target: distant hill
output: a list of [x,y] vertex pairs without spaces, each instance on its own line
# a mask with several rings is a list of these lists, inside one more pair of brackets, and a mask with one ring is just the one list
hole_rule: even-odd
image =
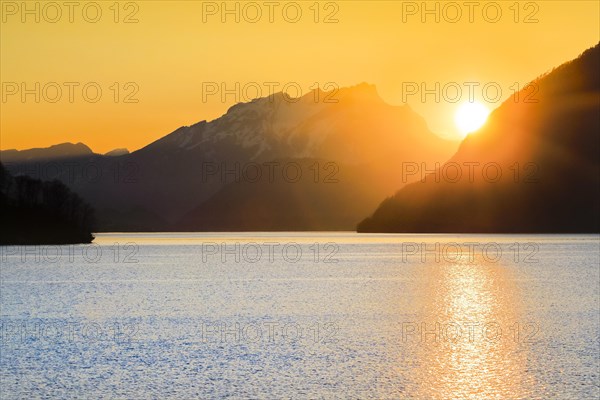
[[94,154],[89,147],[82,143],[72,144],[74,143],[63,143],[44,148],[36,148],[24,150],[6,150],[0,151],[0,160],[4,163],[12,163],[34,161],[44,161],[92,155]]
[[58,181],[44,182],[26,176],[12,177],[0,162],[0,218],[2,222],[0,226],[0,245],[53,244],[90,243],[92,240],[93,210],[77,195],[71,192],[65,185]]
[[129,154],[129,153],[128,149],[124,148],[116,148],[118,149],[114,149],[104,154],[106,156],[110,156],[114,157]]
[[[600,232],[600,44],[573,60],[534,81],[533,85],[509,99],[491,114],[488,122],[481,130],[468,136],[446,165],[445,173],[427,175],[424,181],[407,185],[382,203],[371,216],[358,225],[359,232],[566,232]],[[463,175],[460,180],[455,179],[456,164],[461,166]],[[480,163],[474,168],[473,180],[469,176],[469,165],[464,163]],[[501,177],[496,181],[496,171],[500,171]],[[530,96],[537,89],[536,96]]]
[[[443,140],[429,130],[424,120],[407,106],[392,106],[385,103],[372,85],[362,84],[333,92],[311,92],[298,99],[290,99],[281,93],[232,106],[221,118],[180,128],[139,150],[116,157],[84,154],[66,158],[43,172],[62,181],[91,203],[97,211],[99,231],[116,230],[211,230],[351,229],[385,196],[393,193],[401,182],[399,172],[402,161],[425,160],[442,163],[456,150],[458,143]],[[280,168],[272,183],[267,178],[266,163],[279,161],[287,165],[301,164],[302,180],[288,183]],[[235,171],[242,171],[260,164],[265,174],[261,180],[235,179]],[[31,174],[35,160],[10,166],[12,173]],[[262,210],[254,216],[248,215],[251,209]],[[319,170],[315,182],[315,161]],[[78,167],[82,173],[72,173]],[[224,176],[222,171],[234,171]]]

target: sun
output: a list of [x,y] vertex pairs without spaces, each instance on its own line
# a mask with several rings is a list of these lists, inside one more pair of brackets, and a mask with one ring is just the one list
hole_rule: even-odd
[[461,134],[465,137],[470,133],[480,128],[486,121],[490,111],[482,104],[478,102],[469,102],[467,103],[463,103],[457,110],[455,114],[455,124]]

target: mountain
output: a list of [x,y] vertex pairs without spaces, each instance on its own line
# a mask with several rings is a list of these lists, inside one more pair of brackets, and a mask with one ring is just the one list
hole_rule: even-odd
[[[296,104],[277,99],[271,104],[268,99],[259,99],[249,110],[242,106],[227,113],[225,126],[245,126],[251,138],[246,137],[247,143],[261,143],[252,147],[250,160],[272,161],[282,167],[273,170],[274,178],[270,182],[268,167],[262,165],[261,180],[234,179],[178,221],[175,226],[179,230],[351,230],[368,210],[375,206],[382,195],[390,194],[401,181],[400,173],[402,162],[423,159],[433,162],[446,160],[455,144],[441,139],[429,131],[423,119],[406,106],[397,107],[386,104],[378,95],[374,86],[363,84],[339,92],[339,102],[314,105],[313,94],[306,95]],[[302,172],[297,182],[282,175],[285,167]],[[249,125],[236,122],[240,118],[254,121]],[[243,117],[249,113],[255,114],[253,118]],[[213,136],[204,131],[205,139]],[[235,128],[233,134],[241,132]]]
[[[232,106],[223,116],[212,121],[203,121],[179,129],[137,151],[116,157],[88,154],[65,158],[55,167],[43,169],[48,179],[59,178],[92,204],[97,211],[99,230],[236,230],[309,229],[317,225],[305,223],[307,218],[324,217],[318,229],[353,229],[357,222],[385,196],[393,192],[402,181],[399,173],[402,162],[415,160],[444,161],[452,154],[458,143],[446,141],[429,131],[424,120],[407,106],[390,106],[381,99],[373,85],[362,84],[332,92],[313,91],[293,100],[281,93]],[[284,175],[299,165],[302,178],[294,183]],[[31,173],[32,164],[11,165],[13,173]],[[260,217],[249,218],[250,203],[263,210]],[[264,173],[260,180],[248,179],[247,172],[259,169]],[[274,180],[267,179],[272,163],[279,163]]]
[[82,143],[72,144],[74,143],[63,143],[44,148],[36,148],[25,150],[17,150],[13,149],[0,151],[0,160],[4,163],[17,163],[39,161],[44,161],[75,157],[91,155],[94,154],[89,147]]
[[[518,233],[552,232],[557,233],[600,232],[600,44],[582,53],[580,57],[557,68],[532,82],[530,86],[506,101],[492,113],[486,125],[463,140],[456,154],[436,173],[428,174],[422,182],[416,182],[406,186],[380,204],[372,216],[358,224],[358,232],[487,232]],[[458,166],[462,171],[462,177],[457,179]],[[469,176],[469,167],[474,172]]]
[[57,181],[45,182],[25,176],[12,177],[0,162],[0,218],[2,222],[0,229],[0,245],[70,244],[75,243],[89,243],[93,240],[92,231],[94,218],[92,209],[77,195],[72,192],[63,184]]

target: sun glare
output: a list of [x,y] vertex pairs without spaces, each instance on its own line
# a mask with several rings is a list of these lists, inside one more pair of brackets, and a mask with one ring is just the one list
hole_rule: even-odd
[[455,123],[460,133],[465,137],[470,133],[480,128],[486,121],[490,111],[482,104],[477,102],[469,102],[461,105],[455,113]]

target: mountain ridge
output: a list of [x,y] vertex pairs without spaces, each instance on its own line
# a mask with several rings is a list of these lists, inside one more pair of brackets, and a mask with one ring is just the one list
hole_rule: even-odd
[[27,149],[22,150],[10,149],[0,151],[0,160],[3,162],[21,162],[31,160],[47,160],[58,159],[67,157],[84,156],[96,154],[88,146],[81,142],[74,143],[68,142],[52,145],[48,147],[44,147]]

